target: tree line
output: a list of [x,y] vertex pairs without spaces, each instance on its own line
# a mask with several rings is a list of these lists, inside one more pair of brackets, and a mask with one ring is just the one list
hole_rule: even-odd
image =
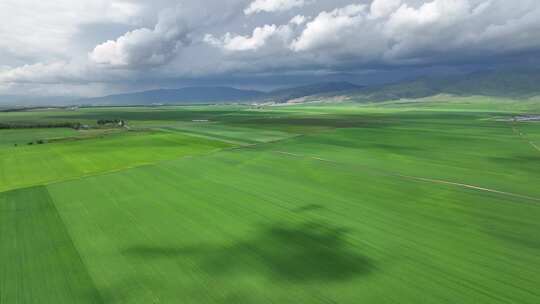
[[82,126],[82,124],[78,122],[63,122],[61,123],[31,123],[33,124],[25,123],[0,123],[0,129],[23,129],[44,128],[65,128],[80,129]]
[[107,119],[102,119],[97,121],[97,124],[101,126],[111,124],[113,124],[121,126],[125,126],[126,122],[124,120],[116,119],[109,120]]

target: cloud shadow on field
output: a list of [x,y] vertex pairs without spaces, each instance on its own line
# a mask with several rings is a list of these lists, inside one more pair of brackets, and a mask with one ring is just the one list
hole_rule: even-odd
[[320,211],[325,209],[326,208],[322,205],[318,204],[311,204],[307,205],[293,209],[292,211],[298,213],[310,212],[315,211]]
[[422,151],[426,150],[425,149],[418,147],[405,146],[401,145],[387,144],[371,144],[369,147],[380,149],[387,150],[391,152],[406,153],[416,153]]
[[503,163],[512,165],[515,164],[520,164],[528,166],[532,164],[536,164],[540,163],[540,156],[532,155],[512,155],[514,156],[502,157],[492,157],[486,158],[489,160],[498,163]]
[[190,258],[196,260],[199,268],[211,275],[229,275],[249,273],[256,273],[278,280],[304,282],[319,281],[326,282],[347,280],[359,276],[368,274],[374,270],[374,264],[369,258],[361,254],[346,242],[347,230],[324,223],[318,222],[309,222],[295,225],[285,224],[278,224],[270,226],[264,226],[253,239],[240,241],[227,246],[206,246],[180,247],[176,248],[139,246],[130,248],[124,251],[126,255],[144,259],[183,259]]

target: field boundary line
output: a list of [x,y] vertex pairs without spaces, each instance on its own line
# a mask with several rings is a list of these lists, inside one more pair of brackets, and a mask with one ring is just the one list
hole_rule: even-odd
[[163,163],[191,158],[196,157],[204,157],[212,155],[221,152],[229,150],[231,148],[222,148],[218,149],[212,150],[207,153],[190,155],[185,155],[178,157],[158,161],[154,162],[146,162],[109,170],[96,172],[94,173],[82,174],[77,176],[69,177],[62,179],[51,180],[40,183],[30,184],[21,185],[17,187],[5,189],[0,189],[0,193],[8,192],[23,189],[41,186],[47,186],[52,185],[89,178],[113,174],[135,169],[152,166],[158,165]]
[[[26,184],[14,187],[14,188],[0,189],[0,193],[39,186],[47,186],[87,178],[117,173],[148,166],[152,166],[172,161],[181,160],[186,158],[199,157],[204,157],[216,154],[222,152],[232,151],[242,149],[255,148],[262,145],[278,143],[282,141],[289,140],[305,136],[302,134],[298,134],[293,136],[274,140],[267,142],[263,142],[252,144],[235,144],[238,146],[220,148],[209,151],[205,153],[181,156],[154,162],[148,162],[140,163],[124,167],[103,171],[75,176],[62,179],[51,180],[32,184]],[[171,130],[163,130],[159,128],[155,129],[147,129],[150,130],[155,130],[165,132],[175,132]],[[181,133],[190,136],[197,137],[196,135],[192,135],[188,133],[180,132]],[[219,142],[224,142],[226,141],[215,140]]]
[[519,129],[516,122],[514,122],[513,126],[512,124],[512,129],[515,135],[519,136],[523,141],[525,141],[532,147],[536,150],[540,152],[540,146],[539,146],[535,143],[527,138],[525,134]]
[[299,157],[305,157],[322,162],[337,164],[347,166],[353,165],[358,167],[360,166],[371,171],[375,171],[382,175],[398,177],[404,179],[440,184],[455,186],[468,189],[503,195],[518,198],[524,199],[537,202],[540,202],[540,198],[519,194],[497,190],[473,185],[462,183],[443,180],[430,178],[420,177],[405,175],[400,173],[392,172],[376,169],[369,167],[361,165],[355,164],[346,164],[344,163],[326,159],[320,157],[314,156],[296,154],[283,151],[272,151],[279,154],[292,156]]
[[238,140],[231,138],[227,138],[215,136],[208,134],[199,133],[188,130],[182,129],[173,129],[163,128],[164,127],[156,129],[157,130],[169,133],[178,133],[197,138],[202,138],[211,140],[230,144],[238,145],[240,146],[250,144],[239,140]]
[[283,151],[273,151],[276,153],[292,156],[297,157],[304,157],[303,155],[297,154],[292,153]]
[[530,145],[534,147],[536,150],[540,151],[540,147],[533,142],[531,141],[529,141]]
[[408,179],[412,179],[420,181],[435,183],[450,185],[476,190],[493,193],[505,195],[514,197],[519,198],[532,200],[540,202],[540,198],[537,198],[519,194],[496,190],[482,187],[466,184],[454,182],[443,180],[427,178],[410,176],[399,174],[397,176]]
[[99,298],[100,302],[104,304],[104,299],[103,295],[97,286],[96,282],[94,278],[90,273],[89,268],[87,264],[83,258],[78,247],[75,242],[71,232],[62,215],[57,206],[53,196],[50,192],[47,185],[38,186],[30,187],[31,188],[39,187],[43,188],[48,198],[49,203],[54,210],[66,234],[69,239],[69,242],[73,248],[76,253],[79,260],[89,280],[92,285],[91,287]]

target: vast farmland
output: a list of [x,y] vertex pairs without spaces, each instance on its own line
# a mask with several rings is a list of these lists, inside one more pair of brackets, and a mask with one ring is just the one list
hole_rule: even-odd
[[[496,100],[485,98],[442,98],[363,104],[319,104],[275,107],[213,106],[53,109],[0,113],[0,122],[10,125],[76,123],[89,126],[80,130],[65,128],[20,128],[0,131],[0,303],[431,303],[540,303],[540,122],[517,120],[513,117],[540,112],[539,102]],[[98,126],[97,120],[125,120],[128,127]]]

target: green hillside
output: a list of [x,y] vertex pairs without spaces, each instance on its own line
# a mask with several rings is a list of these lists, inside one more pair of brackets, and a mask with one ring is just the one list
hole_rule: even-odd
[[483,96],[517,98],[527,98],[540,95],[540,72],[535,70],[526,70],[514,71],[499,70],[490,72],[480,72],[450,77],[439,77],[423,78],[416,80],[381,86],[372,87],[368,87],[352,95],[355,97],[363,100],[374,101],[380,101],[407,98],[420,98],[432,96],[440,94],[449,94],[457,96]]

